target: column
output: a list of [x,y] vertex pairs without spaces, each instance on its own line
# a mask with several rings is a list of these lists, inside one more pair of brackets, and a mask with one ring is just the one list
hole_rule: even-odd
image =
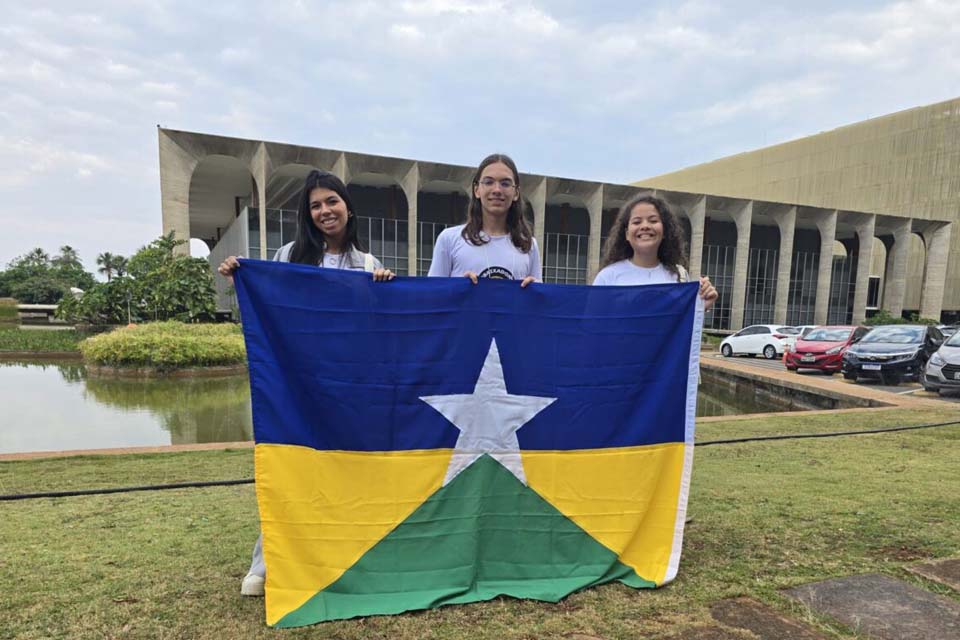
[[731,317],[729,329],[738,330],[743,327],[748,269],[750,238],[752,222],[753,202],[748,201],[736,210],[732,215],[737,228],[737,242],[735,258],[735,267],[731,306]]
[[912,220],[907,218],[898,221],[893,230],[893,246],[888,250],[887,271],[885,279],[884,307],[894,318],[902,315],[906,284],[907,266]]
[[251,170],[257,186],[258,198],[259,235],[260,259],[268,261],[267,248],[267,229],[266,196],[269,160],[265,145],[260,142],[251,162]]
[[544,241],[546,221],[545,219],[546,205],[546,177],[540,177],[528,188],[523,190],[531,206],[534,216],[534,237],[538,247],[542,267],[545,257],[545,248]]
[[702,274],[702,257],[705,233],[705,228],[706,196],[700,196],[697,201],[688,211],[688,215],[691,225],[691,233],[689,263],[689,273],[692,281],[696,280],[702,275],[709,276],[713,274]]
[[419,164],[414,162],[401,181],[401,186],[407,199],[408,211],[408,275],[417,276],[418,244],[418,218],[417,213],[418,195],[420,184]]
[[870,213],[864,221],[857,225],[856,230],[859,246],[852,318],[854,324],[862,323],[866,317],[866,306],[869,287],[869,278],[872,263],[876,216]]
[[929,228],[923,235],[926,247],[926,255],[925,276],[921,296],[921,304],[920,315],[924,318],[940,319],[943,302],[950,239],[952,223],[946,223],[941,226]]
[[[188,153],[167,135],[162,129],[158,129],[159,143],[159,158],[162,222],[163,234],[174,232],[177,239],[190,240],[189,189],[193,173],[200,160]],[[174,249],[178,254],[189,255],[189,242]]]
[[339,178],[345,185],[349,181],[347,160],[345,153],[340,152],[335,162],[331,172]]
[[820,236],[820,247],[817,286],[815,301],[814,324],[826,324],[828,316],[829,303],[831,288],[834,245],[836,238],[837,210],[818,214],[816,222]]
[[588,243],[587,283],[591,283],[599,270],[601,245],[603,202],[603,187],[601,183],[586,199],[586,205],[589,216],[590,228]]
[[793,206],[786,209],[780,209],[771,214],[778,225],[780,237],[777,278],[774,313],[772,321],[777,324],[785,324],[787,315],[793,252],[797,207]]

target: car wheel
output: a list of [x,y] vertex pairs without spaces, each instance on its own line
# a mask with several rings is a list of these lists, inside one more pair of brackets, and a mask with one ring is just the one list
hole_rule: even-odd
[[777,353],[775,347],[772,345],[767,345],[763,350],[763,355],[766,359],[771,360],[776,358]]
[[724,357],[731,357],[733,354],[732,347],[728,344],[724,344],[721,348],[721,352]]
[[845,372],[842,372],[843,378],[847,380],[851,380],[856,381],[857,377],[856,373],[850,372]]

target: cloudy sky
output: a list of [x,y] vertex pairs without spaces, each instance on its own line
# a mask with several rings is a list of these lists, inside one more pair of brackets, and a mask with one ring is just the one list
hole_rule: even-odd
[[40,2],[0,1],[0,265],[38,245],[52,252],[65,243],[76,247],[90,269],[103,250],[128,255],[161,232],[156,126],[470,165],[494,150],[509,152],[526,172],[616,182],[627,182],[891,112],[960,96],[960,0],[756,2],[701,2],[438,0],[289,1],[211,3],[192,1]]

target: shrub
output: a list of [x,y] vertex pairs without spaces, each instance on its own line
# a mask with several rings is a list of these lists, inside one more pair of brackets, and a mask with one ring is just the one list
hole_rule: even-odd
[[12,298],[0,298],[0,325],[19,324],[18,305],[17,300]]
[[896,324],[905,324],[909,321],[898,316],[894,316],[884,309],[880,309],[872,317],[868,318],[863,323],[868,326],[874,326]]
[[34,352],[77,352],[81,336],[73,329],[58,330],[39,330],[23,329],[13,325],[0,325],[0,352],[9,351]]
[[240,327],[232,324],[186,324],[174,321],[167,321],[123,328],[88,338],[79,344],[85,361],[92,364],[120,367],[149,367],[164,371],[183,368],[242,364],[247,360]]

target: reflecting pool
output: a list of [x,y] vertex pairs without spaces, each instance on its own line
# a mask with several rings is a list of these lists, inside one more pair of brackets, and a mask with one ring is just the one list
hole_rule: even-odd
[[[82,362],[0,362],[0,454],[4,453],[247,441],[253,439],[248,376],[244,375],[214,378],[149,379],[143,380],[88,377]],[[704,383],[699,390],[698,416],[713,416],[783,410],[742,396],[721,387]]]
[[0,362],[0,404],[4,409],[0,424],[0,453],[244,441],[253,439],[247,375],[211,378],[129,380],[87,376],[83,364],[78,362]]

